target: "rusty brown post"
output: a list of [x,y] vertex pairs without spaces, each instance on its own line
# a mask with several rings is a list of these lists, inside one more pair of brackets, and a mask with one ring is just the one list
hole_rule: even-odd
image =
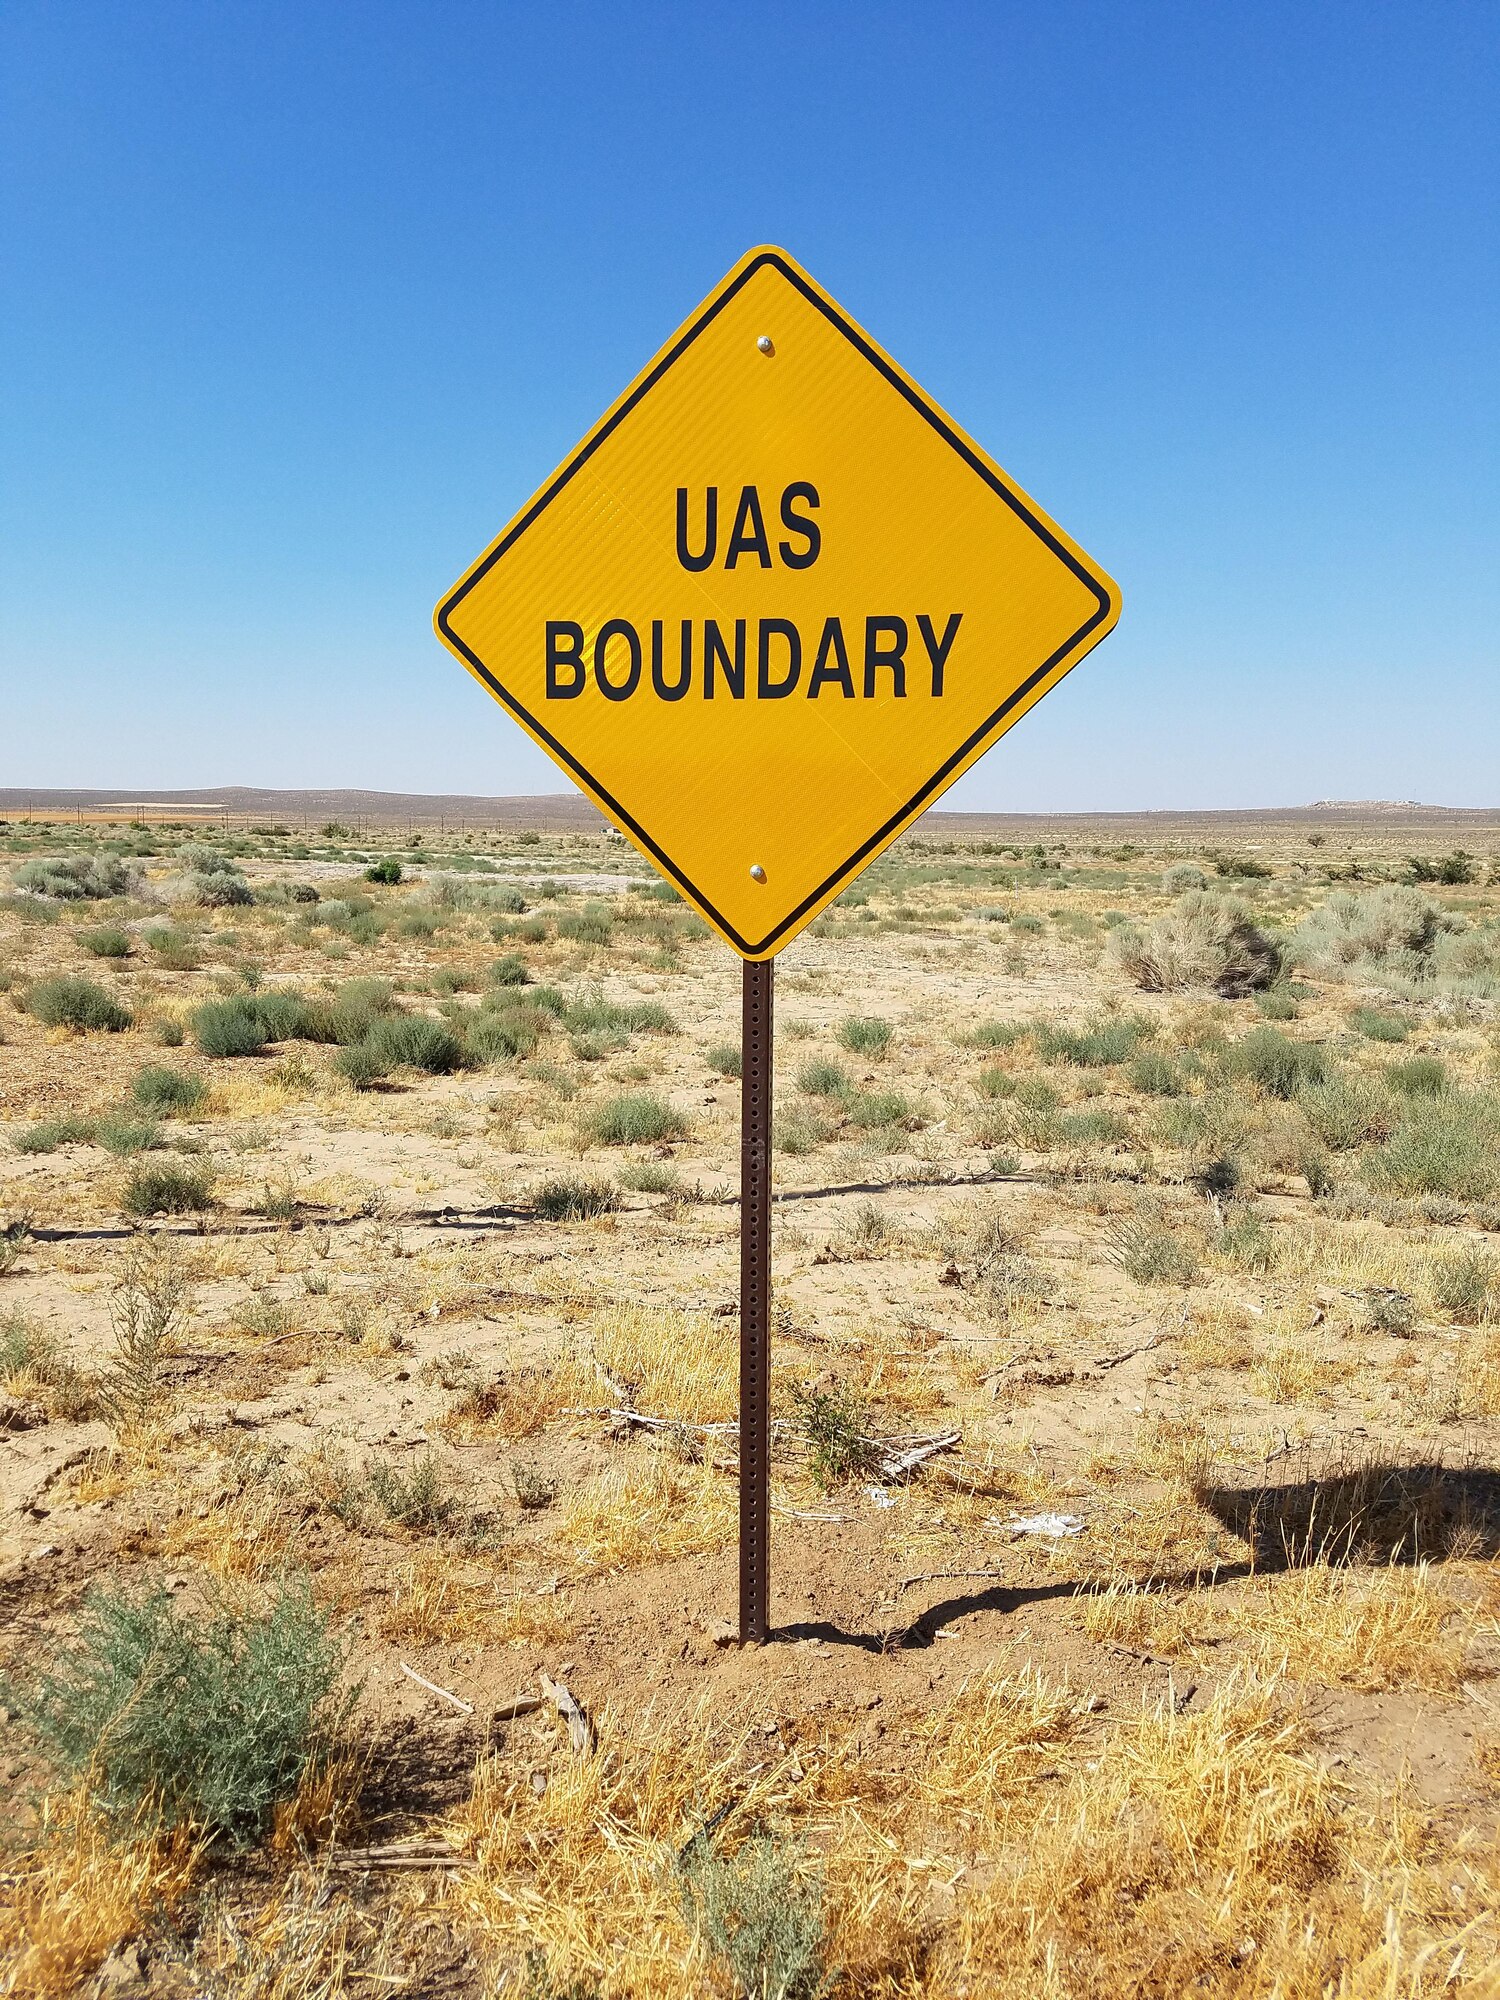
[[774,960],[743,964],[742,1021],[741,1269],[740,1326],[740,1643],[763,1643],[768,1635],[769,1555],[769,1433],[770,1139],[772,1092]]

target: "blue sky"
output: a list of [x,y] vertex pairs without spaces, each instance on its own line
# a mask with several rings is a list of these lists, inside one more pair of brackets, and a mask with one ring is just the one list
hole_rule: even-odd
[[483,792],[562,790],[566,782],[436,644],[430,606],[695,303],[751,243],[788,247],[1121,583],[1119,630],[948,797],[950,803],[1030,810],[1287,804],[1330,795],[1500,805],[1500,14],[1486,4],[922,4],[369,4],[10,0],[0,21],[0,181],[6,297],[0,328],[0,784],[179,786],[237,783]]

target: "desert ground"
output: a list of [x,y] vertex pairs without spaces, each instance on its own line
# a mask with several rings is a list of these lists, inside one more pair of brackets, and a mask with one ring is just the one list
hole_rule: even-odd
[[1500,822],[1356,811],[1034,827],[930,817],[777,961],[771,1644],[735,1645],[739,964],[625,843],[585,815],[473,827],[120,820],[84,808],[0,824],[0,1775],[0,1977],[5,1993],[234,1996],[527,1995],[536,2000],[693,1995],[1376,1996],[1500,1994]]

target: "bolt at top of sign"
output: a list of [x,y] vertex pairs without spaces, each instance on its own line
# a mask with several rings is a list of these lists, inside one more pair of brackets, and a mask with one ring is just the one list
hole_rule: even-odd
[[436,630],[468,667],[744,958],[771,958],[1110,629],[1119,613],[1116,587],[783,251],[761,248],[744,257],[437,608]]

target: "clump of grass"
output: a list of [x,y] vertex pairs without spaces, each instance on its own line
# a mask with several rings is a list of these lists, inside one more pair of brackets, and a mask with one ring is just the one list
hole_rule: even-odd
[[1264,1019],[1282,1021],[1297,1018],[1298,1010],[1296,997],[1285,985],[1279,985],[1256,995],[1256,1008]]
[[1188,1285],[1198,1278],[1198,1258],[1192,1247],[1158,1219],[1145,1216],[1122,1218],[1112,1224],[1106,1235],[1106,1256],[1136,1282],[1143,1285]]
[[742,1074],[742,1051],[739,1044],[730,1042],[712,1044],[705,1052],[705,1059],[709,1068],[726,1079],[739,1079]]
[[878,1018],[850,1016],[841,1023],[838,1032],[839,1043],[849,1052],[872,1058],[884,1057],[890,1047],[893,1032],[890,1022]]
[[791,1157],[800,1157],[812,1152],[830,1137],[831,1128],[825,1121],[797,1106],[776,1113],[773,1119],[772,1136],[774,1149]]
[[1405,1061],[1389,1064],[1385,1071],[1385,1080],[1389,1086],[1409,1097],[1439,1097],[1449,1088],[1449,1081],[1446,1066],[1440,1058],[1431,1056],[1416,1056]]
[[863,1403],[840,1384],[825,1388],[792,1386],[795,1421],[807,1444],[809,1471],[816,1484],[826,1492],[873,1471],[880,1459],[880,1447],[867,1435],[868,1413]]
[[145,939],[162,969],[170,971],[193,971],[202,963],[202,953],[197,943],[186,931],[168,926],[158,926],[144,933]]
[[129,1254],[119,1284],[111,1298],[108,1312],[116,1355],[99,1382],[101,1403],[116,1426],[127,1429],[151,1425],[160,1418],[170,1397],[165,1367],[187,1323],[192,1296],[181,1265],[170,1247],[137,1242]]
[[1327,1063],[1322,1051],[1311,1045],[1294,1040],[1271,1027],[1253,1029],[1229,1050],[1227,1060],[1232,1073],[1248,1078],[1270,1095],[1289,1101],[1308,1085],[1322,1083],[1327,1075]]
[[94,981],[78,976],[60,975],[34,982],[27,990],[25,1002],[28,1012],[49,1027],[65,1027],[78,1032],[120,1032],[129,1027],[133,1017],[128,1007]]
[[74,1363],[54,1336],[23,1313],[10,1313],[0,1317],[0,1382],[10,1393],[39,1399],[54,1416],[75,1421],[95,1413],[97,1400],[97,1384]]
[[557,920],[557,934],[561,939],[598,946],[610,944],[613,932],[613,914],[607,907],[599,904],[588,904],[580,911],[564,911]]
[[1348,1018],[1350,1027],[1365,1038],[1385,1043],[1399,1043],[1409,1039],[1412,1024],[1400,1016],[1366,1006],[1360,1006],[1352,1010]]
[[124,1215],[140,1218],[161,1214],[204,1213],[215,1205],[214,1180],[212,1169],[203,1163],[166,1161],[140,1165],[132,1170],[122,1195],[121,1208]]
[[132,1097],[144,1109],[166,1116],[184,1114],[198,1108],[206,1093],[206,1087],[201,1078],[163,1065],[150,1065],[138,1072],[132,1083]]
[[850,1078],[841,1065],[827,1058],[813,1058],[799,1067],[796,1080],[799,1089],[809,1095],[828,1098],[846,1095],[852,1087]]
[[1008,1048],[1026,1037],[1030,1031],[1025,1023],[992,1020],[978,1023],[958,1038],[964,1044],[979,1048]]
[[895,1091],[858,1091],[850,1090],[839,1100],[841,1109],[850,1124],[861,1130],[918,1130],[924,1121],[905,1096]]
[[622,1146],[682,1140],[688,1134],[687,1120],[667,1100],[651,1092],[622,1093],[588,1110],[580,1122],[580,1131],[592,1143],[609,1146]]
[[660,1002],[614,1003],[595,992],[578,998],[561,1008],[560,1017],[565,1030],[574,1035],[589,1034],[628,1036],[641,1033],[674,1034],[678,1031],[677,1021]]
[[1465,1250],[1435,1262],[1430,1285],[1433,1298],[1440,1310],[1457,1323],[1472,1326],[1488,1316],[1497,1294],[1497,1264],[1494,1258],[1479,1250]]
[[557,1497],[558,1483],[556,1478],[543,1472],[525,1461],[513,1460],[511,1464],[511,1477],[518,1505],[523,1511],[539,1511],[551,1505]]
[[544,1181],[533,1193],[532,1200],[534,1211],[540,1219],[552,1222],[588,1219],[614,1210],[619,1204],[615,1191],[605,1183],[561,1177]]
[[1249,905],[1237,898],[1205,891],[1191,891],[1182,897],[1174,910],[1145,929],[1127,923],[1110,931],[1109,949],[1129,978],[1144,991],[1172,991],[1195,987],[1208,988],[1227,998],[1242,998],[1274,985],[1284,969],[1281,947],[1259,926]]
[[442,1023],[422,1015],[384,1017],[378,1021],[365,1040],[364,1046],[389,1069],[409,1067],[431,1074],[449,1074],[464,1067],[467,1059],[463,1044],[455,1034]]
[[1056,1029],[1045,1023],[1034,1023],[1030,1033],[1039,1054],[1045,1062],[1059,1062],[1082,1067],[1107,1067],[1125,1062],[1135,1055],[1141,1043],[1154,1033],[1153,1024],[1140,1016],[1099,1019],[1078,1030]]
[[760,1833],[747,1840],[732,1857],[720,1857],[703,1837],[691,1842],[681,1862],[684,1906],[690,1921],[729,1970],[737,1991],[752,2000],[818,2000],[832,1982],[825,1966],[827,1947],[821,1887],[800,1850],[787,1840]]
[[104,1816],[119,1825],[163,1824],[248,1845],[267,1832],[277,1803],[293,1794],[316,1759],[331,1749],[353,1703],[337,1694],[345,1653],[304,1584],[284,1584],[262,1613],[180,1606],[165,1590],[138,1596],[104,1590],[90,1592],[79,1632],[38,1676],[15,1692],[21,1713],[54,1767],[69,1780],[81,1781]]
[[104,926],[79,933],[78,941],[82,948],[92,956],[108,959],[122,959],[128,957],[131,951],[131,940],[129,934],[118,927]]
[[1267,1274],[1273,1269],[1276,1257],[1275,1239],[1263,1219],[1252,1213],[1231,1216],[1217,1232],[1214,1247],[1231,1269],[1259,1275]]
[[676,1195],[682,1192],[681,1177],[676,1168],[667,1162],[645,1160],[626,1162],[619,1171],[618,1182],[621,1187],[636,1192],[669,1195]]

